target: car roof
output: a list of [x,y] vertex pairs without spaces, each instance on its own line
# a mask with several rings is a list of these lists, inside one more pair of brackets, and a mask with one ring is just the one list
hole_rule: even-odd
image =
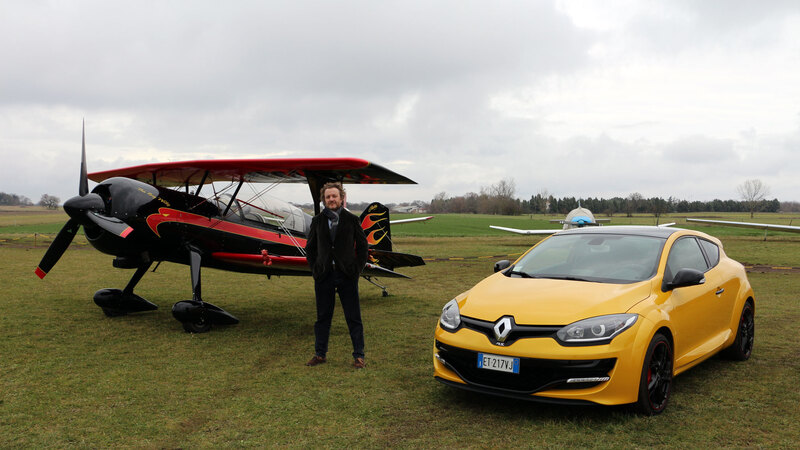
[[666,239],[674,233],[680,231],[685,231],[680,228],[650,226],[599,226],[595,227],[587,227],[577,228],[561,231],[557,233],[558,235],[575,234],[606,234],[631,235],[653,237]]

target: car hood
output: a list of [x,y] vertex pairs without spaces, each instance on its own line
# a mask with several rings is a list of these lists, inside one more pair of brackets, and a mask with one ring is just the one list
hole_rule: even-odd
[[616,284],[547,279],[510,278],[498,273],[483,280],[470,290],[459,311],[462,315],[482,320],[495,321],[503,316],[509,315],[513,316],[517,324],[538,325],[565,325],[581,319],[607,314],[624,313],[637,303],[651,295],[652,289],[652,280],[629,284]]

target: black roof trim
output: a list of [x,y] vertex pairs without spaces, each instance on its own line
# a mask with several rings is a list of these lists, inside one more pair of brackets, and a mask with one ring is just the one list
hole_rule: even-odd
[[561,231],[557,233],[558,235],[573,234],[610,234],[631,235],[655,237],[666,239],[674,233],[684,230],[680,228],[649,226],[624,226],[610,226],[588,227],[577,228]]

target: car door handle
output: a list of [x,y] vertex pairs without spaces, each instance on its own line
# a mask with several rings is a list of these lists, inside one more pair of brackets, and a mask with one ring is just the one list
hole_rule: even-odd
[[716,291],[716,295],[719,295],[723,293],[724,292],[724,288],[720,288]]

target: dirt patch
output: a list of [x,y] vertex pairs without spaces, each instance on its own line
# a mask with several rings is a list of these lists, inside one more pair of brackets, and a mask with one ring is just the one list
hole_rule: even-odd
[[760,265],[753,265],[745,264],[745,268],[747,272],[760,273],[800,273],[800,267],[782,266]]

